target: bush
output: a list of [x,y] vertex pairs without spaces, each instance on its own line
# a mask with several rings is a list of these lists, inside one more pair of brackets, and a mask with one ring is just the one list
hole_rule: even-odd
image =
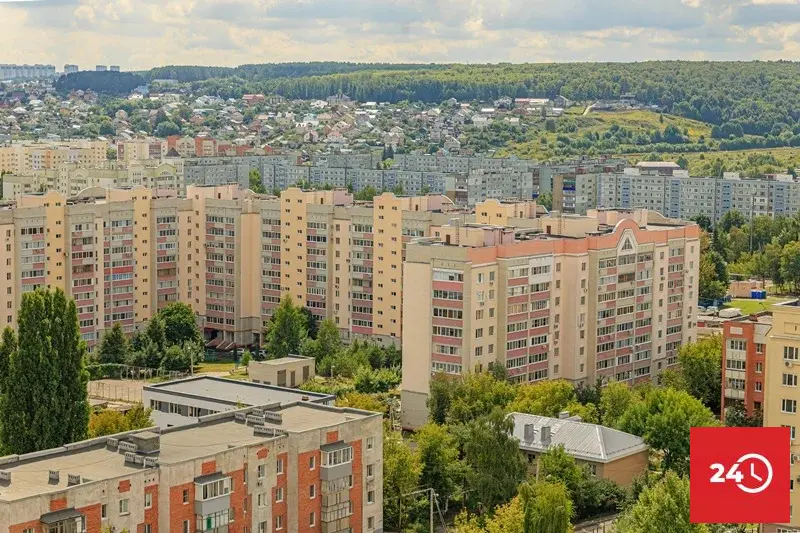
[[90,380],[111,379],[122,379],[128,367],[126,364],[121,364],[105,363],[107,364],[99,364],[87,365],[87,372],[88,370]]

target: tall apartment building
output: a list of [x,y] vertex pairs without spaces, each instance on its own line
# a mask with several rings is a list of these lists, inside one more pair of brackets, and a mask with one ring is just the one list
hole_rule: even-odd
[[143,187],[154,189],[166,189],[173,190],[181,196],[185,193],[181,160],[165,159],[166,163],[158,160],[147,160],[127,162],[117,161],[109,161],[95,167],[88,167],[74,163],[61,164],[58,168],[42,170],[24,174],[10,174],[5,176],[3,182],[3,198],[7,200],[14,199],[44,190],[53,190],[70,197],[78,195],[83,190],[91,187],[110,188],[120,188]]
[[722,374],[722,392],[723,420],[725,415],[725,408],[739,402],[745,409],[748,415],[752,416],[756,411],[763,411],[766,350],[767,336],[772,325],[772,317],[768,313],[744,317],[734,320],[726,321],[723,325]]
[[156,160],[166,157],[168,152],[168,145],[166,141],[157,139],[135,139],[135,140],[120,142],[117,143],[117,160],[126,162],[133,161]]
[[800,531],[800,491],[795,489],[800,472],[800,442],[796,438],[796,431],[800,423],[798,408],[800,397],[798,386],[798,376],[800,374],[800,303],[796,300],[771,306],[772,316],[772,327],[767,336],[765,366],[764,401],[764,427],[789,427],[791,431],[791,504],[792,512],[789,524],[765,524],[762,529],[766,533],[779,533]]
[[[549,378],[563,378],[576,383],[593,383],[596,377],[634,384],[652,378],[676,363],[678,347],[697,338],[694,311],[697,299],[700,245],[698,225],[676,222],[645,211],[628,212],[594,212],[588,217],[545,217],[529,221],[530,228],[458,223],[432,228],[433,238],[417,240],[407,246],[404,285],[415,289],[405,293],[403,300],[404,330],[414,332],[403,336],[402,420],[404,427],[413,428],[425,423],[430,377],[436,372],[457,375],[487,370],[490,363],[503,364],[513,382],[533,382]],[[489,203],[477,209],[479,221],[496,218]]]
[[21,65],[9,64],[0,64],[0,80],[25,79],[33,79],[54,77],[56,73],[55,66],[38,64],[32,65],[25,64]]
[[595,207],[609,209],[634,209],[639,208],[657,211],[669,217],[687,220],[703,214],[715,222],[730,210],[737,210],[746,217],[765,215],[769,216],[784,215],[792,216],[800,210],[800,181],[789,175],[777,175],[762,179],[749,179],[740,177],[737,173],[726,173],[722,178],[692,177],[684,170],[672,170],[667,174],[661,171],[636,168],[627,168],[624,172],[578,173],[572,172],[553,178],[553,209],[568,213],[584,214]]
[[102,141],[79,140],[67,142],[23,142],[0,146],[0,170],[16,174],[26,174],[36,171],[48,169],[54,169],[65,163],[75,163],[89,167],[98,166],[107,161],[107,143]]
[[64,67],[64,74],[66,75],[75,73],[79,72],[79,66],[74,64],[65,64]]
[[432,227],[447,223],[452,204],[443,196],[403,197],[385,193],[370,203],[355,204],[347,191],[306,191],[288,188],[279,198],[259,196],[231,185],[224,187],[188,187],[186,198],[178,198],[174,191],[134,188],[129,190],[90,188],[71,198],[55,192],[20,197],[15,205],[0,209],[0,236],[8,257],[0,266],[0,324],[14,325],[22,294],[38,287],[60,287],[77,301],[82,336],[92,348],[102,331],[119,321],[129,333],[144,324],[160,307],[179,300],[191,304],[212,346],[250,345],[258,342],[264,325],[287,291],[319,318],[332,318],[345,336],[367,336],[399,344],[402,320],[403,263],[405,246],[412,238],[429,236]]
[[379,533],[383,532],[382,495],[382,423],[381,414],[300,402],[292,404],[230,411],[202,418],[199,423],[178,427],[131,432],[93,439],[46,451],[0,458],[0,530],[12,533],[96,533],[103,530],[149,533],[266,533],[274,531],[305,533]]

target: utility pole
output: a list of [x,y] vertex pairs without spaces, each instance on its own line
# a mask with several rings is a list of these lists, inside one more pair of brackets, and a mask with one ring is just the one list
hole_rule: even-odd
[[[434,488],[430,488],[413,491],[404,496],[410,496],[423,493],[428,493],[429,497],[429,528],[430,533],[434,533],[434,501],[437,495],[436,494]],[[399,517],[400,521],[402,518],[402,510]],[[400,500],[400,504],[402,505],[402,500]]]

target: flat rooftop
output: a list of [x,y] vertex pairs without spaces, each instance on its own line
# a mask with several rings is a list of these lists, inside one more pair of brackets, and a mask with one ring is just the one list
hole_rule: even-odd
[[[11,481],[0,481],[0,502],[9,502],[43,494],[62,491],[68,488],[69,474],[81,476],[82,484],[134,474],[143,471],[143,465],[126,462],[123,451],[109,444],[109,439],[129,442],[132,435],[159,434],[158,451],[151,456],[158,458],[159,465],[176,464],[211,456],[234,448],[258,445],[290,434],[334,426],[350,421],[383,416],[379,413],[303,402],[266,410],[281,415],[281,422],[266,419],[263,426],[276,430],[275,435],[255,433],[253,425],[242,420],[244,414],[256,414],[257,408],[253,407],[220,413],[204,417],[194,424],[161,430],[151,428],[102,437],[30,454],[0,457],[0,470],[10,474]],[[59,471],[59,482],[49,480],[49,471]]]
[[301,362],[309,362],[313,361],[313,358],[296,355],[291,354],[291,355],[285,357],[273,359],[262,361],[254,361],[250,364],[263,365],[276,366],[280,366],[285,364]]
[[322,403],[335,400],[335,396],[276,386],[209,376],[197,376],[188,378],[149,385],[142,388],[146,392],[153,392],[168,393],[234,405],[241,404],[249,406],[258,406],[278,402],[282,404],[302,401],[305,396],[309,402]]

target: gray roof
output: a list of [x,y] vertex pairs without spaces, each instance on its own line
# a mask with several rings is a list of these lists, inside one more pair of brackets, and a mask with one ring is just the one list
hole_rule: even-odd
[[305,397],[312,403],[326,403],[335,399],[335,395],[324,394],[288,388],[211,376],[196,376],[183,379],[148,385],[144,387],[145,391],[168,393],[184,396],[201,398],[207,400],[234,405],[241,403],[247,406],[258,406],[278,402],[282,404],[300,401]]
[[[581,422],[573,419],[561,419],[521,413],[511,413],[514,423],[513,436],[519,440],[521,450],[542,453],[553,447],[563,445],[566,453],[580,460],[602,463],[610,462],[649,449],[642,438],[637,436],[600,425]],[[551,435],[549,444],[542,442],[541,438],[543,426],[549,426]],[[532,424],[534,431],[533,440],[525,441],[525,426]]]

